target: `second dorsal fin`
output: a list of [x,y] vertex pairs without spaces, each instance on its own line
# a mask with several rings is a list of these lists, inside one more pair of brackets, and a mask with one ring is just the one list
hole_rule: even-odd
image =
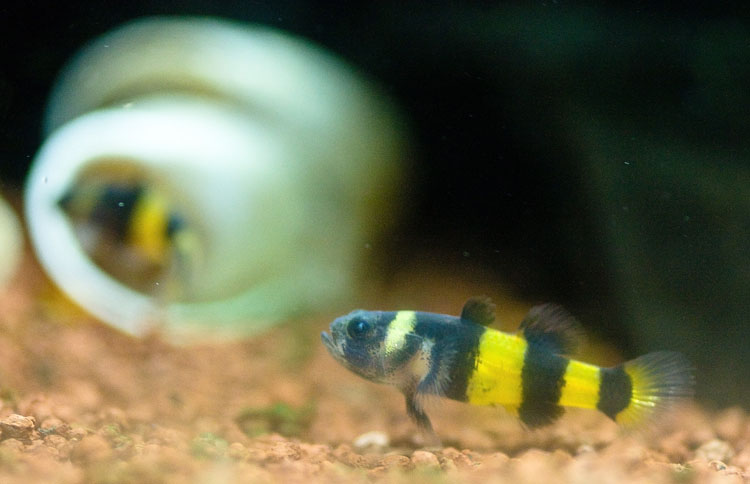
[[544,346],[553,353],[561,355],[569,355],[575,352],[580,345],[583,334],[576,319],[561,306],[548,303],[532,307],[518,329],[523,332],[524,338],[531,344]]
[[491,325],[495,319],[495,306],[489,297],[483,296],[479,296],[477,297],[473,297],[467,300],[463,307],[460,318],[465,321],[468,321],[485,326]]

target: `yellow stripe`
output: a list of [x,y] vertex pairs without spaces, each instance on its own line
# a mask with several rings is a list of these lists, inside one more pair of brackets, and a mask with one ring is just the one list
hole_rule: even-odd
[[407,335],[413,331],[416,324],[416,313],[413,311],[399,311],[390,323],[388,327],[384,345],[386,354],[399,350],[404,346]]
[[168,216],[166,204],[162,198],[147,190],[138,199],[131,216],[129,236],[131,244],[139,250],[149,259],[153,262],[161,264],[166,263],[168,244],[167,232]]
[[565,383],[563,387],[559,404],[564,406],[596,409],[599,398],[600,374],[598,366],[571,360],[568,365],[564,377]]
[[639,423],[647,417],[660,403],[660,397],[654,394],[654,381],[650,374],[637,365],[632,365],[625,364],[625,372],[630,376],[632,387],[632,395],[629,405],[616,416],[616,423],[626,426],[633,425]]
[[522,387],[521,374],[524,363],[524,356],[527,344],[523,338],[491,329],[487,329],[481,337],[475,362],[475,368],[468,382],[466,395],[469,403],[480,405],[502,405],[512,411],[516,411],[522,400]]

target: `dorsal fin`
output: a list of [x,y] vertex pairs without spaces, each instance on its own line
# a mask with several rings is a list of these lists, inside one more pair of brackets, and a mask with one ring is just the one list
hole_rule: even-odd
[[493,304],[490,298],[486,296],[480,296],[476,297],[473,297],[467,300],[463,307],[460,318],[463,320],[468,321],[485,326],[491,325],[495,319],[495,304]]
[[548,303],[532,307],[520,325],[519,329],[529,343],[543,346],[553,353],[561,355],[569,355],[575,352],[581,343],[583,334],[576,319],[561,306]]

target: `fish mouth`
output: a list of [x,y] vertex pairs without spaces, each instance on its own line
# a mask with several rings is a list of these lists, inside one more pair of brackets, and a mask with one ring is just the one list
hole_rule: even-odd
[[327,332],[323,331],[321,334],[321,339],[324,345],[331,354],[335,356],[339,353],[338,349],[335,343],[333,338]]
[[321,333],[321,339],[324,345],[329,353],[332,357],[343,365],[348,367],[349,365],[344,356],[344,351],[342,347],[341,343],[336,341],[337,339],[335,334],[332,330],[331,335],[325,331]]
[[324,330],[321,334],[321,339],[323,343],[326,347],[330,347],[333,343],[331,338],[329,334],[325,331]]

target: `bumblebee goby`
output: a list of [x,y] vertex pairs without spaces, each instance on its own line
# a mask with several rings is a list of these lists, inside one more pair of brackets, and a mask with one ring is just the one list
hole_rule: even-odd
[[187,297],[192,269],[200,249],[196,232],[181,214],[172,209],[167,197],[150,184],[140,180],[121,179],[89,176],[74,184],[58,201],[58,205],[68,217],[85,251],[98,266],[128,286],[146,293],[151,293],[158,289],[164,289],[157,281],[166,281],[165,286],[174,292],[173,296],[183,299]]
[[465,303],[460,317],[415,311],[373,311],[357,310],[336,319],[330,326],[330,334],[322,332],[322,341],[332,356],[349,370],[371,381],[395,386],[405,395],[407,411],[429,442],[439,443],[424,408],[424,396],[439,396],[478,405],[503,406],[530,428],[540,427],[556,421],[568,407],[597,409],[621,425],[634,426],[679,400],[691,396],[694,383],[691,366],[680,353],[665,351],[651,353],[613,367],[602,367],[570,359],[580,339],[579,326],[572,316],[559,306],[548,304],[532,307],[516,333],[506,333],[488,327],[494,320],[494,306],[488,298],[471,298]]

